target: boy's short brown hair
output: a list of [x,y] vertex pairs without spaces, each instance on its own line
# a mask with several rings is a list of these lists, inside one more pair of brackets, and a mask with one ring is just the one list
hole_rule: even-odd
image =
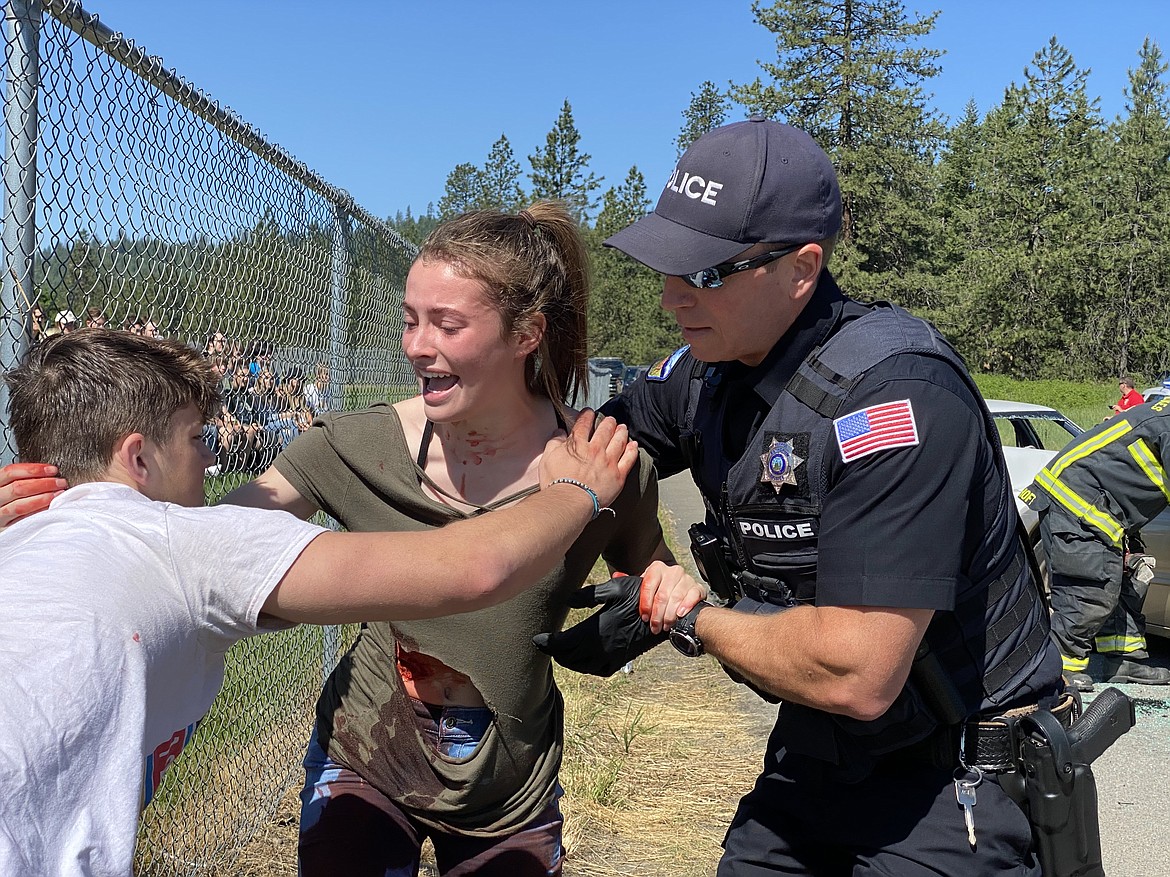
[[10,394],[10,419],[20,460],[56,464],[62,477],[74,483],[99,479],[107,471],[116,442],[132,433],[141,433],[160,445],[170,440],[172,418],[177,410],[193,403],[207,420],[218,411],[220,400],[218,381],[210,364],[199,354],[178,341],[146,337],[119,330],[90,328],[50,338],[32,350],[5,378]]

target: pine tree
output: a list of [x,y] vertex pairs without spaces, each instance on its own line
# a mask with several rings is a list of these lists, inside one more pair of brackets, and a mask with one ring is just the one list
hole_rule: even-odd
[[451,171],[446,180],[444,193],[438,205],[440,219],[445,220],[471,210],[477,209],[483,205],[485,187],[483,173],[478,167],[469,163],[460,163]]
[[[978,197],[979,165],[983,148],[983,134],[976,104],[972,99],[966,105],[962,119],[950,131],[936,168],[937,212],[939,227],[929,259],[931,274],[942,277],[962,263],[975,239],[973,208]],[[947,284],[938,284],[939,295],[936,307],[930,310],[929,316],[944,332],[957,334],[964,325],[970,291],[964,283]]]
[[1102,129],[1095,99],[1090,100],[1084,87],[1088,71],[1077,68],[1070,53],[1053,38],[1024,71],[1025,84],[1008,86],[1003,102],[989,112],[982,125],[984,145],[978,165],[975,196],[971,200],[971,242],[967,256],[951,280],[968,291],[966,344],[974,366],[1023,378],[1069,372],[1069,353],[1083,333],[1094,274],[1096,223],[1091,197],[1100,182],[1097,165]]
[[631,168],[623,184],[605,191],[595,227],[586,236],[593,264],[593,280],[590,309],[590,350],[593,355],[617,356],[628,364],[649,364],[678,346],[678,333],[673,319],[659,305],[662,282],[657,273],[615,250],[601,246],[604,239],[624,228],[645,214],[651,206],[643,176],[635,166]]
[[928,198],[932,190],[931,165],[943,129],[927,108],[922,83],[937,74],[940,51],[913,47],[912,42],[931,32],[938,13],[907,19],[903,4],[897,0],[844,0],[830,3],[817,0],[780,0],[767,6],[758,3],[752,7],[757,21],[776,35],[777,62],[760,64],[770,80],[731,86],[730,97],[751,111],[782,120],[809,133],[830,154],[838,173],[843,198],[843,223],[834,268],[854,291],[865,293],[863,272],[874,276],[868,286],[887,295],[917,266],[936,230]]
[[439,219],[434,213],[434,204],[429,202],[426,214],[415,217],[408,205],[404,213],[400,209],[393,219],[388,219],[387,223],[392,227],[408,241],[415,244],[420,245],[433,228],[438,225]]
[[675,141],[679,158],[691,144],[703,134],[725,123],[730,107],[730,99],[712,81],[708,80],[702,83],[698,92],[692,92],[690,102],[684,113],[684,121],[680,132]]
[[481,177],[483,189],[480,206],[487,208],[494,208],[510,212],[519,208],[525,201],[525,196],[520,184],[521,167],[514,157],[512,148],[506,135],[502,135],[493,145],[481,173]]
[[575,125],[570,102],[566,99],[554,127],[547,133],[544,147],[528,157],[531,165],[532,199],[554,199],[563,200],[582,225],[587,222],[597,202],[593,194],[605,179],[589,172],[588,167],[591,156],[578,150],[580,135]]
[[1142,371],[1152,379],[1162,376],[1170,366],[1170,329],[1165,320],[1165,299],[1170,290],[1170,108],[1164,76],[1169,68],[1157,44],[1147,38],[1139,52],[1138,68],[1130,70],[1124,117],[1118,117],[1110,128],[1109,144],[1103,157],[1104,183],[1096,190],[1102,219],[1098,296],[1092,298],[1086,334],[1098,341],[1102,370],[1118,374]]

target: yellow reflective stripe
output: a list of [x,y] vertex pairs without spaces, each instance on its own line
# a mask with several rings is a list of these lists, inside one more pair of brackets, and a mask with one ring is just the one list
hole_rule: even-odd
[[1059,457],[1051,462],[1046,468],[1054,477],[1058,477],[1068,466],[1119,438],[1133,428],[1128,421],[1121,421],[1098,434],[1069,449]]
[[1095,646],[1098,652],[1130,653],[1146,649],[1147,643],[1144,636],[1121,636],[1095,637]]
[[1065,485],[1054,477],[1047,468],[1040,471],[1036,478],[1036,482],[1046,489],[1056,501],[1074,515],[1100,530],[1116,545],[1120,545],[1124,531],[1120,524],[1111,517],[1088,503],[1074,493]]
[[1167,488],[1165,472],[1158,460],[1143,439],[1139,439],[1128,447],[1131,454],[1150,480],[1163,494],[1170,501],[1170,492]]
[[1063,669],[1067,672],[1083,672],[1087,669],[1089,662],[1088,657],[1080,658],[1075,658],[1062,655]]

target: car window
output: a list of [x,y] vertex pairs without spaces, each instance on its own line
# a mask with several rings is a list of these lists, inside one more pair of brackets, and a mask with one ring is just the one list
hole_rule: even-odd
[[1049,416],[1002,414],[995,414],[995,418],[1003,447],[1035,448],[1058,451],[1067,445],[1070,440],[1082,432],[1077,426],[1061,415]]

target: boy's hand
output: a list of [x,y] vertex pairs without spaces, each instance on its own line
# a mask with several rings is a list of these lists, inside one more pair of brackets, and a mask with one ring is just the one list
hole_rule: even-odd
[[70,486],[64,479],[57,477],[58,471],[55,466],[36,463],[16,463],[0,468],[0,530],[29,515],[47,508],[51,501]]
[[572,479],[582,482],[595,492],[601,505],[606,506],[618,496],[630,471],[637,459],[637,443],[629,440],[627,428],[610,417],[596,418],[595,412],[586,408],[580,414],[567,437],[554,437],[546,446],[540,465],[540,484],[544,486],[557,479]]

